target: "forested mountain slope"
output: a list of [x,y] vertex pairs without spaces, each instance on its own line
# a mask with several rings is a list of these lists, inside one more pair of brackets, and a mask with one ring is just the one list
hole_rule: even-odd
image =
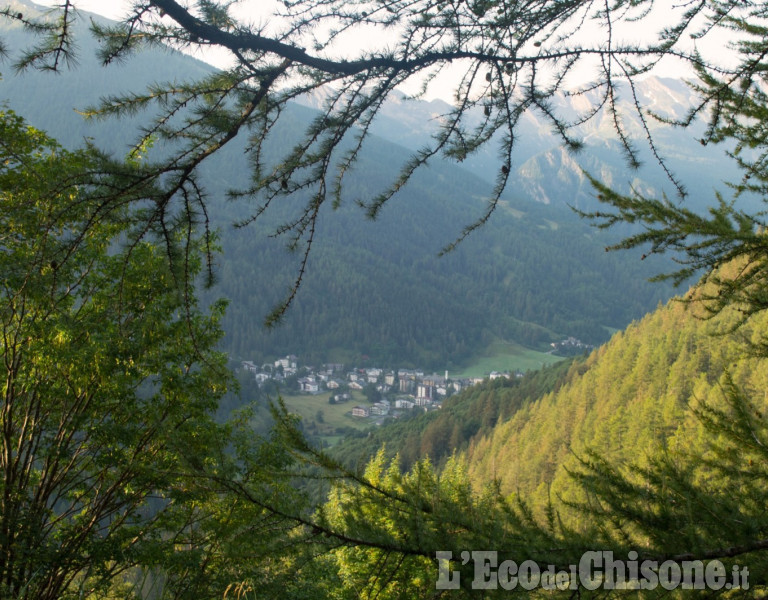
[[530,403],[560,387],[569,376],[570,360],[527,373],[521,378],[487,380],[444,400],[441,409],[423,413],[414,411],[375,429],[350,436],[331,450],[332,454],[350,468],[359,467],[371,459],[383,448],[385,456],[391,460],[397,455],[401,469],[407,470],[418,460],[428,457],[439,468],[451,455],[466,449],[469,445],[492,434],[496,425],[504,423]]
[[[768,359],[745,355],[745,349],[764,340],[765,314],[733,333],[740,316],[738,309],[704,321],[701,303],[688,304],[675,300],[633,324],[589,356],[512,382],[491,381],[451,398],[441,410],[370,433],[368,439],[349,442],[333,450],[358,450],[359,462],[364,465],[378,441],[388,445],[369,462],[366,474],[391,486],[416,479],[428,514],[452,506],[430,525],[438,547],[451,546],[441,538],[478,534],[478,538],[454,547],[498,547],[528,559],[537,552],[544,552],[550,565],[570,551],[574,565],[587,549],[612,545],[614,556],[644,557],[653,570],[665,560],[702,565],[702,558],[728,561],[723,572],[749,572],[749,580],[733,580],[729,585],[741,587],[732,597],[754,597],[764,592],[765,434],[764,418],[768,407]],[[354,511],[396,521],[400,511],[387,496],[364,503],[365,495],[337,485],[325,509],[332,515]],[[485,505],[482,510],[465,499],[472,497],[502,508],[495,513]],[[421,580],[418,572],[407,583],[417,590]],[[353,452],[340,457],[354,466]],[[403,522],[392,530],[410,532]],[[361,551],[356,564],[371,556]],[[410,445],[420,442],[420,450],[414,454]]]
[[[428,457],[439,469],[454,452],[478,491],[497,480],[503,495],[516,495],[539,512],[552,499],[563,516],[573,510],[560,500],[579,501],[585,491],[569,473],[581,469],[580,461],[593,452],[619,473],[628,474],[668,454],[676,464],[693,464],[707,478],[706,458],[715,459],[711,436],[695,412],[709,406],[728,413],[726,397],[729,376],[737,388],[745,392],[759,419],[768,406],[768,361],[747,355],[745,341],[766,327],[766,318],[732,332],[740,314],[735,309],[706,320],[701,302],[687,303],[677,297],[615,335],[609,342],[585,357],[579,357],[518,379],[488,381],[453,396],[438,410],[389,423],[363,437],[351,438],[334,448],[332,453],[350,467],[365,464],[383,446],[388,457],[399,456],[401,469],[409,470],[416,461]],[[584,517],[577,510],[570,517],[577,520]]]
[[[576,487],[566,470],[575,468],[587,449],[592,449],[611,463],[627,468],[632,464],[644,466],[648,456],[665,448],[682,455],[705,454],[703,426],[693,411],[705,405],[723,407],[725,372],[730,374],[737,387],[744,390],[758,406],[768,401],[768,363],[745,355],[744,337],[751,332],[724,333],[736,322],[738,312],[733,311],[710,320],[701,320],[702,306],[674,300],[613,336],[611,341],[595,351],[584,361],[575,363],[559,389],[523,406],[510,418],[493,429],[491,434],[474,440],[464,457],[471,476],[478,485],[498,478],[505,493],[517,493],[542,507],[549,495],[571,497]],[[764,320],[757,327],[765,327]]]

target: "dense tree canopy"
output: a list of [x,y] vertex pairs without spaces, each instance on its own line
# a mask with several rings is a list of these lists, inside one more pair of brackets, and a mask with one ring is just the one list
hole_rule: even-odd
[[215,317],[201,315],[194,299],[181,295],[163,249],[144,242],[117,252],[114,241],[133,226],[126,210],[114,210],[95,224],[89,221],[106,194],[111,199],[116,179],[95,173],[109,171],[109,162],[92,150],[68,152],[10,112],[0,112],[0,228],[2,232],[0,314],[3,393],[0,415],[2,438],[0,493],[0,593],[3,597],[52,598],[106,591],[117,578],[137,565],[151,565],[170,549],[165,540],[178,536],[192,505],[182,502],[186,493],[195,496],[183,479],[189,460],[215,460],[222,448],[218,439],[225,429],[213,422],[212,413],[228,382],[223,356],[212,350],[221,333]]

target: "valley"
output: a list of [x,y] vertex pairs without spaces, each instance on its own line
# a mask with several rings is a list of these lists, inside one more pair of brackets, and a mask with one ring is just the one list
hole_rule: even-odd
[[[13,599],[205,600],[267,598],[327,600],[412,600],[507,597],[515,587],[540,598],[678,597],[678,583],[736,600],[768,595],[768,235],[764,207],[768,181],[764,62],[768,31],[752,25],[759,2],[687,6],[760,43],[743,45],[745,72],[720,85],[716,68],[698,91],[683,81],[635,72],[614,47],[596,49],[604,67],[622,65],[624,77],[603,96],[601,84],[579,90],[535,82],[537,64],[569,70],[560,30],[586,3],[286,2],[278,10],[297,25],[277,41],[267,23],[251,30],[228,2],[139,1],[122,26],[86,12],[41,26],[42,8],[27,0],[12,0],[0,17],[0,50],[7,52],[0,86],[0,363],[4,384],[0,407],[0,597]],[[498,59],[467,46],[460,59],[470,61],[463,106],[369,87],[400,81],[399,56],[336,61],[332,45],[294,46],[327,8],[353,28],[403,18],[419,33],[405,43],[428,46],[418,61],[438,61],[432,43],[446,34],[457,49],[474,36],[490,49],[522,23]],[[243,39],[233,71],[223,73],[168,46],[227,45]],[[685,119],[703,88],[712,93],[727,120],[673,128],[665,119]],[[60,46],[36,58],[68,66],[58,76],[37,68],[13,69],[33,40]],[[647,2],[620,2],[582,17],[636,25]],[[614,558],[648,568],[656,587],[636,591],[644,579],[597,570]],[[473,567],[492,555],[492,582]],[[77,34],[77,62],[64,41]],[[686,22],[663,39],[690,33]],[[559,587],[541,573],[565,574]],[[566,132],[552,114],[576,125]]]

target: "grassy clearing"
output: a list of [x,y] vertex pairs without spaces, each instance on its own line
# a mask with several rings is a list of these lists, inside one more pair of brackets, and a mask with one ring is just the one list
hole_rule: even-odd
[[515,343],[503,342],[496,342],[489,346],[484,356],[476,358],[473,363],[463,370],[456,373],[449,373],[453,377],[482,377],[487,375],[492,371],[509,372],[535,370],[547,365],[563,360],[561,357],[529,349]]
[[[318,435],[331,445],[337,442],[340,438],[337,429],[350,427],[361,430],[370,427],[372,423],[368,419],[354,418],[348,414],[356,404],[369,405],[362,395],[353,392],[351,401],[340,404],[329,404],[330,391],[316,395],[304,394],[283,396],[283,400],[290,411],[299,415],[310,433]],[[319,410],[322,414],[321,420],[317,417]]]

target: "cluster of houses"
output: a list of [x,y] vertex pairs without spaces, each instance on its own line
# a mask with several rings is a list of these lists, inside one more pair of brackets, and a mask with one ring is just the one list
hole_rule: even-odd
[[569,337],[561,341],[552,343],[549,345],[553,348],[552,352],[563,355],[570,356],[568,355],[578,354],[590,351],[594,349],[594,345],[587,344],[574,337]]
[[[313,395],[329,391],[333,393],[329,400],[332,404],[350,401],[352,397],[347,391],[361,391],[371,385],[382,398],[371,405],[352,407],[351,416],[364,417],[388,415],[393,409],[408,410],[419,407],[425,410],[439,408],[444,398],[482,381],[484,378],[450,378],[447,370],[443,376],[435,374],[429,375],[418,369],[384,369],[375,367],[346,369],[343,364],[329,363],[317,368],[310,366],[298,367],[298,358],[292,354],[271,363],[257,365],[250,361],[242,361],[242,367],[253,374],[256,380],[261,384],[271,380],[280,382],[290,377],[297,377],[299,391]],[[509,377],[509,374],[492,372],[490,378]]]

